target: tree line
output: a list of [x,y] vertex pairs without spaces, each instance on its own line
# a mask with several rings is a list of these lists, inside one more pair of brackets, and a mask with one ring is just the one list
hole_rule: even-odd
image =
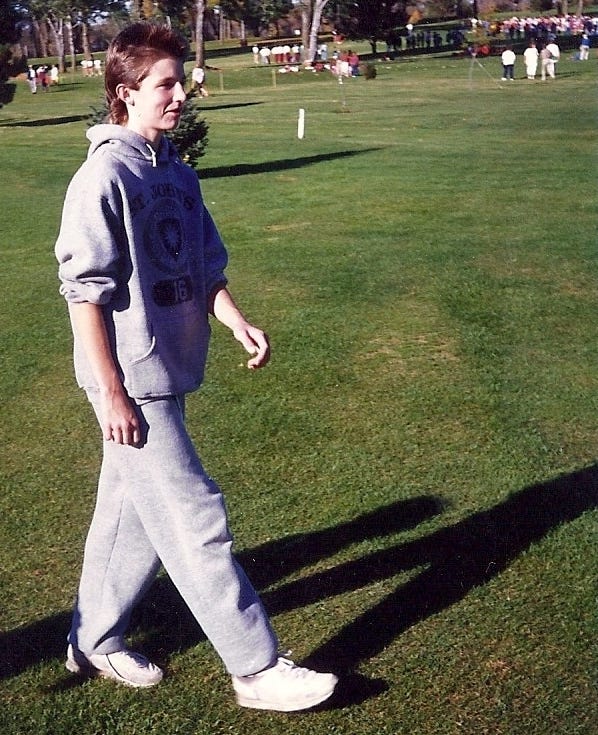
[[385,38],[397,26],[406,21],[406,1],[368,0],[189,0],[113,0],[0,0],[0,45],[5,47],[18,44],[23,56],[39,58],[54,56],[61,71],[75,68],[77,53],[90,59],[93,51],[91,40],[93,35],[101,35],[107,40],[129,20],[144,19],[167,23],[184,33],[195,47],[196,61],[203,65],[205,40],[220,36],[223,22],[234,23],[241,43],[248,37],[256,38],[280,35],[280,23],[296,25],[309,60],[316,56],[318,34],[323,26],[347,37],[367,39],[374,42]]
[[[89,60],[94,50],[103,49],[121,27],[132,20],[143,19],[166,23],[183,33],[195,49],[195,62],[203,66],[205,62],[205,40],[222,37],[223,22],[229,29],[233,23],[241,45],[248,39],[279,37],[284,29],[293,28],[293,33],[299,35],[308,61],[316,59],[319,33],[324,29],[340,37],[369,40],[373,54],[379,41],[391,41],[394,33],[410,19],[406,0],[0,0],[0,85],[5,83],[18,66],[15,56],[22,59],[55,57],[60,71],[75,70],[79,53]],[[445,16],[471,14],[472,0],[427,0]],[[91,42],[101,40],[97,48]]]

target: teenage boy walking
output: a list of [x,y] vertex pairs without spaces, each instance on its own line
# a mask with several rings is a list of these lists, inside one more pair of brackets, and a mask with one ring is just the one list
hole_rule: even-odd
[[56,249],[62,293],[68,303],[74,336],[75,369],[79,385],[86,390],[102,429],[104,453],[95,510],[87,538],[79,590],[68,640],[67,669],[78,674],[98,674],[138,688],[159,683],[164,672],[142,655],[127,648],[124,640],[132,611],[162,564],[229,671],[239,705],[256,708],[288,711],[310,708],[332,695],[337,677],[309,671],[278,655],[278,641],[259,598],[234,556],[222,492],[206,473],[184,426],[185,395],[201,385],[209,338],[209,314],[228,327],[250,355],[247,366],[255,370],[267,364],[271,350],[266,333],[246,320],[227,289],[225,248],[202,198],[195,171],[183,164],[164,133],[177,127],[185,103],[183,63],[187,46],[171,29],[139,22],[123,30],[112,43],[106,57],[105,83],[110,123],[89,129],[89,156],[68,187]]

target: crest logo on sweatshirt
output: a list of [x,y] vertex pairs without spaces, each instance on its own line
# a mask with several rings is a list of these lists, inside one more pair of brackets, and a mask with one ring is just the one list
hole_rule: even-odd
[[175,199],[163,198],[154,203],[146,221],[143,240],[146,250],[155,266],[165,273],[171,275],[181,275],[187,271],[188,251],[186,246],[179,203]]

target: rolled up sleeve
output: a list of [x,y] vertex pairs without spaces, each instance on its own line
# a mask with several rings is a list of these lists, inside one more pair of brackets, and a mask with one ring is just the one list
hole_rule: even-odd
[[122,220],[118,215],[118,207],[113,192],[99,191],[92,186],[81,186],[80,177],[75,177],[66,195],[59,234],[54,250],[59,264],[60,294],[69,302],[75,303],[86,302],[103,305],[109,302],[118,285],[118,275],[122,265],[122,244],[124,235]]

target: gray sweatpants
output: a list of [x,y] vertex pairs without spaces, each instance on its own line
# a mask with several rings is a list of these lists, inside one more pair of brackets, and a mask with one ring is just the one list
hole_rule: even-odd
[[133,608],[151,584],[162,564],[201,627],[232,675],[256,674],[276,660],[278,642],[257,593],[232,554],[232,538],[228,528],[224,499],[217,485],[205,472],[187,432],[184,421],[184,398],[174,396],[142,403],[137,407],[142,424],[143,444],[139,448],[105,442],[96,506],[86,542],[82,573],[69,641],[85,654],[109,653],[122,649]]

